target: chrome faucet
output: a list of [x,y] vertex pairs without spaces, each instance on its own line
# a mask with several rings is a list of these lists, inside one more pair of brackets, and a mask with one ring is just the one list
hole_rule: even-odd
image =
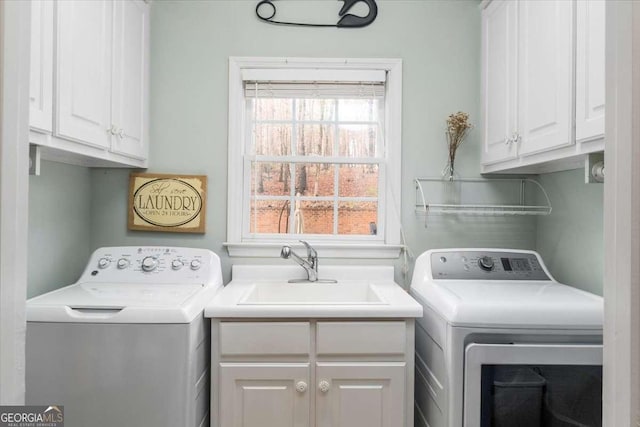
[[[288,245],[283,246],[281,250],[281,257],[285,259],[291,258],[302,267],[304,268],[307,274],[309,282],[318,282],[318,258],[316,250],[309,244],[305,241],[300,240],[301,243],[305,245],[307,252],[307,258],[305,259],[296,254]],[[288,282],[296,282],[299,280],[291,280]]]

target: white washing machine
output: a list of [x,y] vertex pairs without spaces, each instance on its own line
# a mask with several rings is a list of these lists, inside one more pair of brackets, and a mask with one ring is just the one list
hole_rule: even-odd
[[223,285],[219,257],[209,250],[171,247],[106,247],[94,251],[83,274],[77,283],[31,299],[27,301],[26,378],[26,404],[64,405],[65,425],[69,427],[151,427],[208,426],[209,378],[209,324],[203,317],[203,307]]
[[603,298],[554,281],[538,253],[531,251],[495,249],[444,249],[426,251],[416,261],[410,293],[424,308],[423,317],[416,322],[416,387],[415,392],[416,426],[445,427],[476,427],[601,426],[602,376],[602,342]]

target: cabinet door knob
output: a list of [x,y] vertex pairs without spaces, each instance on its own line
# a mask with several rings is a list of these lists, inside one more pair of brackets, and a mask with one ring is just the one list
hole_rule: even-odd
[[116,126],[112,124],[110,128],[106,130],[106,132],[112,135],[115,135],[117,130]]
[[330,384],[328,381],[324,380],[320,381],[318,386],[319,390],[323,393],[327,393],[330,389]]
[[120,139],[124,139],[124,131],[123,129],[119,129],[117,133],[117,134]]
[[295,387],[296,387],[297,392],[302,393],[303,393],[307,390],[308,386],[306,382],[302,381],[298,381],[300,382],[297,382]]

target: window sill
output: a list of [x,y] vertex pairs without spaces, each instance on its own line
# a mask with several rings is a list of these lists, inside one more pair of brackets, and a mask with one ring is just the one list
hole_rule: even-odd
[[[348,244],[326,243],[314,243],[313,246],[317,251],[320,258],[375,259],[395,259],[399,258],[402,247],[401,245],[376,244]],[[222,245],[227,248],[228,253],[230,257],[250,257],[273,258],[279,257],[283,243],[238,243],[226,242]],[[304,245],[297,243],[291,245],[295,250],[304,251]]]

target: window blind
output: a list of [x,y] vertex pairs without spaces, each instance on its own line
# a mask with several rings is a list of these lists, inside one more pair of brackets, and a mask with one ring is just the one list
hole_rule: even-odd
[[335,99],[357,99],[361,98],[372,99],[384,99],[385,88],[383,83],[364,82],[360,83],[340,83],[312,82],[306,83],[298,82],[294,83],[272,82],[257,82],[247,81],[245,84],[245,97],[250,98],[312,98]]
[[244,83],[245,97],[252,98],[337,98],[352,99],[356,98],[383,99],[385,92],[386,71],[382,70],[333,69],[259,69],[242,69],[242,78]]

